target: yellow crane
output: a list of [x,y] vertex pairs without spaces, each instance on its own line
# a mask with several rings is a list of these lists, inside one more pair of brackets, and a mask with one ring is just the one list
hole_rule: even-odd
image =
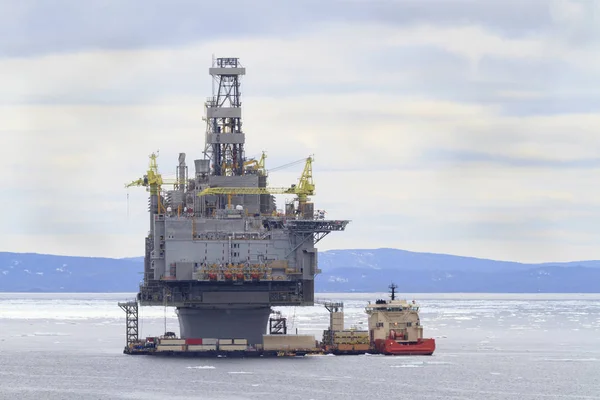
[[150,154],[149,168],[144,176],[125,185],[125,189],[134,186],[144,186],[151,196],[156,195],[158,199],[159,214],[160,213],[162,206],[160,202],[160,195],[163,184],[177,185],[180,183],[175,179],[163,179],[158,170],[157,160],[158,156],[158,152]]
[[244,169],[252,169],[256,171],[261,175],[266,175],[265,162],[266,157],[267,157],[265,152],[263,151],[261,156],[259,160],[253,159],[247,160],[249,161],[244,162]]
[[[309,200],[307,196],[311,196],[315,194],[315,185],[313,181],[312,168],[313,157],[311,156],[306,159],[304,169],[300,177],[297,185],[293,185],[288,188],[277,188],[273,187],[259,188],[237,187],[213,187],[207,188],[198,193],[198,196],[215,195],[227,195],[258,194],[256,195],[265,194],[271,195],[280,194],[291,194],[296,195],[299,203],[299,209],[303,211],[304,205]],[[264,169],[264,159],[262,157],[263,164]]]

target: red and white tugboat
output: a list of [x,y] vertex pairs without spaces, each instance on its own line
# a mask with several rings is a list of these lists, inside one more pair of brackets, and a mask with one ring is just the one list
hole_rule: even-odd
[[390,300],[379,299],[374,304],[370,303],[365,310],[369,317],[368,321],[371,346],[379,353],[387,355],[432,355],[435,350],[435,338],[423,338],[423,330],[418,313],[419,307],[414,300],[410,303],[405,300],[397,300],[395,290],[397,286],[392,283],[389,287],[391,291]]

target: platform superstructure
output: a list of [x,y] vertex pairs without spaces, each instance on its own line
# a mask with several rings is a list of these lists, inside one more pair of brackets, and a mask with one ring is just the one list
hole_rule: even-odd
[[[314,304],[314,279],[318,272],[316,243],[333,231],[343,231],[349,220],[325,220],[322,213],[316,212],[309,196],[316,194],[312,174],[312,156],[304,159],[304,169],[298,183],[284,188],[269,188],[264,152],[260,159],[250,159],[245,156],[246,135],[242,122],[241,79],[246,73],[238,58],[217,58],[208,70],[214,81],[213,95],[206,102],[206,128],[204,157],[193,161],[194,170],[190,177],[185,153],[179,153],[175,179],[167,180],[158,171],[157,154],[150,155],[150,165],[146,175],[126,186],[145,186],[149,192],[149,232],[145,240],[144,278],[137,299],[140,305],[177,307],[181,338],[232,337],[247,338],[250,344],[262,342],[272,306],[310,306]],[[292,195],[283,210],[277,210],[274,198],[276,194]]]

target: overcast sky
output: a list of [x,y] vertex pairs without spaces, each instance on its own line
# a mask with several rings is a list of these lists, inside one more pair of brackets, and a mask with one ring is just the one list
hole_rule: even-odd
[[[315,154],[316,208],[325,209],[329,218],[353,220],[345,233],[334,233],[318,244],[319,249],[387,247],[528,262],[600,259],[600,3],[589,1],[402,0],[202,1],[21,1],[0,0],[0,158],[3,210],[0,251],[119,257],[143,255],[144,237],[148,229],[146,192],[141,188],[124,189],[124,184],[144,174],[150,153],[160,148],[159,167],[165,176],[174,176],[178,152],[186,152],[188,161],[199,158],[204,147],[203,101],[211,94],[210,66],[212,57],[239,57],[248,71],[242,83],[244,124],[248,157],[267,150],[269,168]],[[270,175],[271,186],[291,185],[300,174],[302,165]]]

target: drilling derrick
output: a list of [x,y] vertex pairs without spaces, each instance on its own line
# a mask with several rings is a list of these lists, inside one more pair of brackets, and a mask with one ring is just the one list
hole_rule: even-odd
[[236,176],[243,175],[244,148],[245,138],[242,129],[240,79],[245,73],[245,69],[240,64],[237,58],[218,58],[209,70],[209,74],[213,77],[215,90],[212,97],[206,101],[206,115],[207,125],[205,154],[212,162],[212,175]]
[[[304,170],[297,183],[285,188],[268,188],[264,152],[260,160],[246,158],[244,154],[245,136],[242,127],[240,77],[246,73],[237,58],[218,58],[208,70],[214,81],[213,96],[207,99],[205,106],[207,124],[203,159],[194,159],[194,173],[189,176],[185,153],[180,153],[176,170],[176,179],[168,180],[159,173],[155,154],[150,155],[150,165],[146,175],[126,186],[145,186],[150,193],[150,231],[145,240],[144,280],[137,297],[141,305],[177,307],[181,338],[246,338],[250,344],[262,344],[262,335],[266,333],[272,306],[310,306],[314,304],[314,278],[318,273],[316,244],[331,232],[345,230],[348,220],[325,220],[322,213],[316,213],[309,197],[316,193],[312,173],[312,157],[306,158]],[[293,195],[294,199],[282,213],[275,209],[274,195]],[[173,185],[171,190],[163,190],[166,185]]]

